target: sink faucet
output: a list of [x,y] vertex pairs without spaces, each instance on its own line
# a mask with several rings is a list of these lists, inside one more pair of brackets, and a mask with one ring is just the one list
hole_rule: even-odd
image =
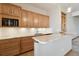
[[39,33],[38,28],[36,28],[36,32],[35,35],[39,34],[38,31]]

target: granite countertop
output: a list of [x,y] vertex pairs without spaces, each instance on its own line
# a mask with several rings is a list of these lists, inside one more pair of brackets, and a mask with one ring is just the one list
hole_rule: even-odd
[[69,34],[62,34],[58,33],[60,34],[55,34],[42,36],[33,37],[33,39],[39,43],[45,44],[55,40],[64,39],[72,39],[78,36],[79,35]]
[[[28,33],[25,35],[20,34],[15,36],[14,35],[12,36],[0,36],[0,40],[9,39],[14,38],[25,37],[36,37],[34,33]],[[39,35],[36,36],[38,36],[49,35],[53,33],[49,33],[45,34],[43,33]]]
[[34,33],[27,33],[26,35],[18,34],[20,35],[12,36],[0,36],[0,40],[9,39],[15,38],[26,37],[33,37],[34,40],[42,43],[46,43],[52,41],[51,39],[56,40],[60,38],[61,39],[62,38],[69,37],[73,39],[74,38],[78,36],[78,35],[69,34],[65,34],[55,33],[49,33],[45,34],[43,33],[39,35],[35,35]]
[[27,35],[23,35],[11,36],[0,36],[0,40],[9,39],[14,38],[25,37],[34,36],[34,34],[25,34]]

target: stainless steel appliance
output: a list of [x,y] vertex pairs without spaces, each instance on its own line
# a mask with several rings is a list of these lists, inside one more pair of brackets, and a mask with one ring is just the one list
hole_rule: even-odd
[[19,20],[18,19],[6,18],[2,18],[2,26],[5,27],[7,26],[12,27],[18,27],[19,25]]

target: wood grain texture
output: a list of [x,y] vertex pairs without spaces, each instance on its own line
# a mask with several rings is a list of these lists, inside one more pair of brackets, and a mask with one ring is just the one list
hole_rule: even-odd
[[[6,3],[2,3],[4,4],[1,4],[2,8],[2,14],[11,15],[12,16],[21,17],[21,7],[11,4]],[[6,10],[6,8],[7,8],[7,9]]]
[[34,50],[30,50],[32,51],[29,51],[19,55],[20,56],[34,56]]
[[35,13],[33,13],[33,18],[34,22],[33,26],[34,24],[34,28],[39,28],[39,17],[38,19],[39,14]]
[[34,28],[34,23],[33,16],[33,12],[30,12],[29,10],[28,15],[28,28]]
[[34,43],[32,37],[28,37],[26,38],[22,38],[21,41],[21,53],[23,53],[28,51],[34,49]]
[[22,16],[21,23],[21,27],[26,27],[24,28],[28,27],[28,11],[27,11],[23,9],[22,10]]
[[[29,11],[22,9],[23,8],[9,3],[1,3],[0,6],[0,13],[2,17],[11,18],[20,20],[19,21],[19,27],[30,28],[48,28],[49,26],[49,16],[47,16],[37,13],[30,11]],[[6,8],[7,8],[7,9],[6,10]]]
[[9,55],[13,56],[11,55],[16,55],[20,53],[20,40],[18,39],[9,39],[5,40],[0,40],[0,55],[5,56],[11,56]]
[[0,14],[2,11],[2,5],[0,3]]
[[61,13],[61,30],[62,32],[66,32],[66,14],[62,12]]
[[2,19],[2,15],[0,13],[0,28],[2,26],[2,22],[1,17]]
[[20,38],[16,38],[10,39],[5,40],[7,39],[4,40],[0,40],[0,56],[8,56],[19,55],[23,53],[27,52],[34,49],[34,42],[32,38],[33,37],[24,37]]

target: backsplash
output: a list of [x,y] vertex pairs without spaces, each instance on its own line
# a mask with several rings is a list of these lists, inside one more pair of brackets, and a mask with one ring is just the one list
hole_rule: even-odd
[[31,33],[31,35],[35,34],[38,29],[38,33],[51,33],[52,32],[50,28],[37,28],[39,29],[33,28],[0,28],[0,37],[4,37],[9,36],[13,37],[16,36],[21,36],[30,35]]

